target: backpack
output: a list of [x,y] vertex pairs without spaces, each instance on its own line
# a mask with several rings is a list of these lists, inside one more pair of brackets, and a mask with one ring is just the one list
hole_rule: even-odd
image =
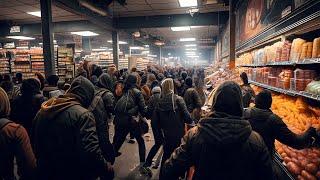
[[8,124],[13,122],[5,118],[0,118],[0,130],[6,126]]
[[110,92],[109,90],[105,89],[100,89],[95,95],[93,100],[88,109],[91,113],[92,112],[95,118],[96,122],[102,122],[106,120],[106,117],[108,117],[108,115],[105,109],[105,105],[102,96],[103,98],[104,94]]

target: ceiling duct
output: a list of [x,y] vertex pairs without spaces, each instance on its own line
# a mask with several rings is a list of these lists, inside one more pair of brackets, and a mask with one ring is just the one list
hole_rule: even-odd
[[112,0],[79,0],[79,4],[82,6],[87,8],[94,12],[103,16],[111,15],[110,11],[108,6],[112,3]]

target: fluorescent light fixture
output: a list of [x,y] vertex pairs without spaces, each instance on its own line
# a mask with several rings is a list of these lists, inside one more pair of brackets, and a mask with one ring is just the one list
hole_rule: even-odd
[[76,32],[71,32],[71,34],[82,36],[95,36],[100,35],[91,31],[78,31]]
[[157,57],[157,55],[153,55],[150,54],[146,56],[150,57]]
[[18,46],[20,47],[16,47],[16,49],[28,49],[30,47],[26,46]]
[[199,28],[206,27],[204,26],[190,26],[192,30],[193,29]]
[[193,38],[180,38],[181,43],[182,42],[191,41],[195,41],[197,39]]
[[92,51],[97,52],[104,51],[108,50],[104,48],[95,48],[97,49],[92,49]]
[[148,48],[150,46],[148,45],[144,45],[144,47]]
[[7,36],[5,37],[11,39],[24,40],[33,40],[36,38],[24,36]]
[[184,46],[188,47],[196,47],[198,45],[194,44],[188,44]]
[[131,46],[133,47],[128,47],[133,50],[138,50],[143,49],[143,47],[135,46]]
[[[123,41],[119,41],[119,44],[128,44],[128,43]],[[112,40],[108,40],[107,42],[112,43]]]
[[41,17],[41,11],[35,11],[31,12],[27,12],[27,14],[39,17]]
[[188,48],[185,50],[190,51],[196,51],[198,49],[194,48]]
[[194,52],[186,52],[186,55],[196,55],[196,53]]
[[174,31],[190,31],[190,26],[182,26],[178,27],[171,27],[171,30]]
[[179,0],[179,3],[180,7],[193,7],[197,6],[197,0]]
[[199,58],[199,56],[194,55],[190,55],[189,57],[189,55],[186,57],[193,58]]

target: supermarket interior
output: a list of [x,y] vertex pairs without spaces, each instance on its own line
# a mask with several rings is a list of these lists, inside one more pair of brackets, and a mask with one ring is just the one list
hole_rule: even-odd
[[81,179],[85,180],[104,179],[255,179],[313,180],[320,179],[320,0],[0,0],[0,180],[23,179],[31,180]]

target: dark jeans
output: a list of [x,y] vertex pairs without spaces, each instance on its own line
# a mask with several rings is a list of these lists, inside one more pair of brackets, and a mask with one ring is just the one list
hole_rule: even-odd
[[115,134],[113,140],[113,144],[115,152],[118,152],[124,142],[126,138],[126,137],[129,133],[130,132],[137,141],[139,149],[139,154],[140,162],[145,162],[145,158],[146,150],[145,143],[141,133],[129,126],[127,126],[115,125]]
[[160,130],[159,129],[159,128],[152,126],[153,133],[154,137],[155,143],[150,150],[150,152],[148,154],[146,161],[144,165],[144,167],[150,167],[152,163],[152,161],[154,157],[157,153],[163,143],[163,136]]
[[161,177],[162,171],[163,166],[165,162],[165,161],[169,159],[171,155],[174,151],[174,150],[180,146],[181,140],[180,138],[165,138],[163,146],[163,151],[164,151],[161,163],[160,174],[160,175],[159,179],[163,179],[162,175]]

